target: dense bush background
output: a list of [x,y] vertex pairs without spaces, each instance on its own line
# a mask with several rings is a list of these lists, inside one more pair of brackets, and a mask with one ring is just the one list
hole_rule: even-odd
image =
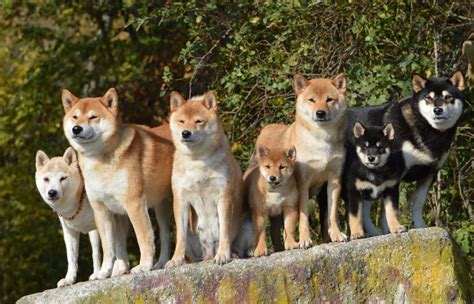
[[[334,3],[330,1],[217,1],[109,1],[7,0],[0,3],[0,263],[0,302],[10,302],[25,294],[53,287],[66,271],[66,260],[59,222],[37,193],[34,181],[34,155],[39,148],[51,155],[62,154],[67,145],[61,127],[63,113],[60,98],[61,88],[67,88],[79,96],[101,95],[110,87],[116,87],[121,99],[124,119],[129,122],[157,125],[165,119],[168,111],[167,95],[172,90],[194,95],[213,89],[218,92],[222,117],[236,157],[244,168],[251,153],[258,129],[271,122],[292,122],[294,112],[294,98],[290,82],[292,73],[300,73],[310,77],[328,77],[344,71],[349,79],[348,101],[351,106],[381,103],[410,94],[410,79],[413,71],[429,76],[450,74],[457,69],[467,70],[460,48],[472,28],[471,1],[353,1],[358,3]],[[474,221],[472,207],[474,179],[472,173],[472,106],[470,102],[448,161],[441,171],[440,180],[432,189],[424,215],[429,224],[446,227],[472,260]],[[87,239],[82,238],[79,279],[84,280],[92,269]],[[409,224],[409,207],[406,203],[407,192],[412,190],[412,185],[404,185],[402,191],[402,221]],[[132,238],[131,258],[135,262],[138,251]]]

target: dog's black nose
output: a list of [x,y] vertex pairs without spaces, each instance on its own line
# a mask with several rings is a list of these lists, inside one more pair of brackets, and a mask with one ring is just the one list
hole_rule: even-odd
[[269,178],[271,182],[275,182],[277,178],[276,176],[270,176]]
[[317,118],[324,118],[326,116],[326,112],[321,110],[318,110],[316,113]]
[[186,130],[182,131],[182,136],[184,139],[188,139],[192,134],[190,131]]
[[51,198],[57,197],[56,196],[58,192],[55,190],[52,189],[48,191],[48,196]]
[[443,109],[439,107],[435,107],[433,110],[436,116],[437,115],[441,115],[443,113]]
[[80,134],[83,130],[83,128],[81,126],[77,125],[72,128],[72,132],[76,135]]
[[375,157],[373,156],[368,156],[368,161],[371,162],[375,161]]

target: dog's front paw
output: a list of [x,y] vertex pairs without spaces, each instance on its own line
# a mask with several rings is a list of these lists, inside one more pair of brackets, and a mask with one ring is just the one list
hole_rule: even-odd
[[89,277],[89,281],[98,280],[99,278],[99,271],[92,273]]
[[125,261],[118,259],[116,260],[115,260],[113,268],[111,275],[111,277],[115,277],[123,275],[129,272],[129,263]]
[[59,281],[58,280],[57,287],[59,288],[67,286],[73,285],[75,281],[75,279],[70,277],[66,277],[64,278]]
[[268,255],[268,250],[266,246],[257,246],[253,252],[253,256],[256,257],[264,256]]
[[214,258],[214,262],[219,265],[223,265],[230,262],[232,260],[230,252],[229,253],[225,252],[218,252],[215,256]]
[[106,268],[102,268],[99,272],[97,276],[97,279],[101,280],[110,277],[111,273],[112,273],[112,269]]
[[285,250],[290,250],[294,249],[299,248],[299,244],[295,241],[294,240],[290,241],[289,240],[285,240],[285,245],[284,243]]
[[183,265],[184,261],[184,259],[183,258],[177,259],[179,258],[173,258],[165,264],[164,269],[177,267]]
[[364,232],[362,231],[354,231],[352,232],[351,230],[351,235],[350,239],[353,240],[355,240],[359,239],[364,238]]
[[406,226],[402,225],[395,225],[394,227],[390,227],[390,231],[392,234],[396,234],[406,232],[407,230]]
[[152,268],[152,263],[147,263],[145,264],[140,264],[132,268],[130,272],[133,274],[141,273],[150,271]]
[[338,227],[334,228],[332,228],[328,229],[328,233],[331,240],[331,242],[344,242],[348,240],[347,236],[343,233],[340,231]]
[[312,241],[310,237],[305,237],[307,238],[300,238],[299,244],[299,248],[303,249],[307,249],[311,247],[312,245]]

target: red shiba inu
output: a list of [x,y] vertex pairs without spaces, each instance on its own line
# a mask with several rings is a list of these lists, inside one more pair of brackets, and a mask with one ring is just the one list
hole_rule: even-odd
[[232,155],[229,143],[219,118],[216,95],[210,92],[201,97],[195,97],[186,101],[178,92],[172,92],[170,99],[171,112],[170,121],[173,141],[176,147],[174,156],[172,180],[174,214],[176,223],[177,237],[175,252],[171,260],[167,264],[167,268],[183,264],[187,243],[189,211],[191,205],[196,213],[197,218],[196,229],[203,251],[204,259],[213,259],[218,264],[223,264],[231,261],[231,246],[238,233],[244,218],[242,210],[243,192],[242,174],[236,161]]
[[128,215],[135,231],[140,249],[140,263],[130,271],[134,273],[152,270],[155,249],[154,242],[154,235],[147,209],[154,207],[160,229],[161,245],[160,257],[156,267],[162,267],[169,258],[169,244],[171,208],[171,179],[172,157],[174,150],[168,125],[164,125],[153,129],[143,126],[122,124],[119,111],[119,99],[115,89],[109,89],[103,97],[79,99],[67,90],[63,91],[62,98],[65,114],[63,125],[65,134],[70,144],[78,153],[79,164],[83,175],[87,193],[94,211],[95,220],[102,242],[104,257],[99,278],[120,275],[128,271],[128,257],[125,247],[126,235],[117,219],[116,215]]

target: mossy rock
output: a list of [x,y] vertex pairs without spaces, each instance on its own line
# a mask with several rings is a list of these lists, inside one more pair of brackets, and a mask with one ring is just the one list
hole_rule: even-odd
[[197,263],[169,270],[158,270],[139,275],[130,275],[99,281],[79,283],[71,287],[49,290],[21,298],[17,303],[154,303],[158,302],[187,303],[292,303],[296,302],[305,303],[331,302],[346,303],[385,302],[390,303],[472,303],[474,299],[474,288],[469,265],[448,233],[440,228],[430,228],[413,230],[399,235],[388,235],[344,243],[319,245],[307,250],[296,250],[274,254],[268,257],[234,261],[221,267],[209,262]]

